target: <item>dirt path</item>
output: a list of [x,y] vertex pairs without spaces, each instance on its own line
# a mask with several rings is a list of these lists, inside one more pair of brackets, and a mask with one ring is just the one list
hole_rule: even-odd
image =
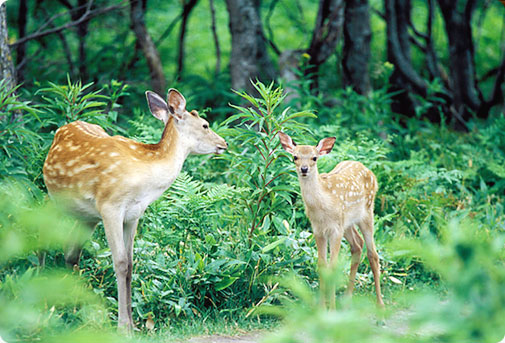
[[203,336],[193,337],[185,343],[259,343],[264,335],[264,333],[260,332],[251,332],[243,335],[233,336],[221,335]]
[[[264,331],[253,331],[247,333],[230,336],[231,335],[210,335],[193,337],[189,340],[185,340],[180,343],[261,343],[262,339],[268,336],[272,332]],[[413,313],[409,310],[398,310],[393,316],[386,320],[382,328],[385,330],[391,331],[400,336],[408,334],[408,319]],[[505,337],[504,341],[498,343],[505,343]],[[307,342],[312,342],[312,340],[307,340]]]

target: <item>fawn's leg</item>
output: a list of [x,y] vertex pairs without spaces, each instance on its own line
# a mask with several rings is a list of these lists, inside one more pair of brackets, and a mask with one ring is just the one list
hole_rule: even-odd
[[[332,273],[331,276],[333,276],[333,272],[335,271],[337,265],[338,257],[339,252],[343,236],[343,228],[336,228],[332,233],[329,238],[330,256],[330,269]],[[336,287],[335,279],[332,277],[329,279],[330,284],[328,288],[329,296],[329,303],[330,301],[329,308],[334,310],[336,305],[335,300]]]
[[361,257],[364,241],[353,225],[344,232],[344,236],[350,246],[351,254],[351,265],[349,277],[349,282],[348,287],[346,291],[346,295],[350,297],[352,295],[354,287],[356,274],[357,270]]
[[374,225],[373,224],[374,220],[373,216],[373,212],[370,212],[368,216],[361,222],[359,224],[360,229],[363,235],[367,249],[367,256],[369,260],[372,270],[374,277],[375,287],[376,291],[377,303],[380,307],[384,307],[381,291],[380,280],[380,271],[379,258],[377,253],[375,244],[373,236]]
[[320,302],[322,307],[326,307],[326,284],[324,274],[325,270],[327,266],[327,238],[323,235],[315,235],[315,238],[318,255],[318,270],[320,282]]

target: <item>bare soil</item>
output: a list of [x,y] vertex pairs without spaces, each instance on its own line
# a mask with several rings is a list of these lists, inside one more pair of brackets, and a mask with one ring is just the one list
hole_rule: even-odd
[[250,332],[243,335],[232,336],[224,335],[200,336],[191,338],[185,343],[259,343],[264,335],[264,333],[260,332]]

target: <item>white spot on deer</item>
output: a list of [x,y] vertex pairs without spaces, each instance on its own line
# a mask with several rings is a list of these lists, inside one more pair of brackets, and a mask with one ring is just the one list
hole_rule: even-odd
[[120,155],[120,154],[116,152],[113,152],[108,155],[111,157],[121,156]]
[[98,177],[94,177],[96,178],[89,179],[87,183],[89,185],[87,186],[92,186],[97,182],[99,178]]
[[337,194],[337,193],[335,189],[331,192],[335,195]]
[[88,169],[94,168],[98,165],[94,164],[86,164],[75,168],[74,171],[75,175],[76,174]]
[[69,144],[68,149],[70,151],[75,151],[80,149],[80,146],[76,145]]
[[77,160],[71,160],[69,161],[65,164],[69,167],[73,166],[76,162],[77,164]]
[[133,144],[130,144],[130,149],[135,150],[137,149],[137,146]]

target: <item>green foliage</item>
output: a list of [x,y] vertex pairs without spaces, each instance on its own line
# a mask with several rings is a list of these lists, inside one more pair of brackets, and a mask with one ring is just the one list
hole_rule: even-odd
[[[60,249],[70,238],[68,232],[73,232],[72,239],[77,239],[80,232],[72,220],[64,220],[65,215],[51,204],[39,204],[24,188],[23,184],[0,182],[0,211],[9,215],[0,217],[0,334],[5,341],[16,341],[14,340],[53,342],[63,340],[67,333],[74,332],[79,339],[95,340],[112,342],[119,341],[110,333],[103,334],[103,330],[110,331],[106,321],[105,310],[97,296],[84,284],[82,279],[65,271],[53,268],[44,270],[37,268],[38,262],[33,252],[56,248]],[[95,331],[98,327],[101,331],[100,335]]]
[[35,131],[29,128],[35,126],[39,120],[38,111],[29,102],[20,100],[16,92],[17,88],[9,89],[5,81],[1,79],[0,84],[0,178],[4,178],[8,176],[17,178],[26,177],[33,179],[34,169],[38,167],[37,163],[42,143],[42,136]]
[[[445,127],[393,115],[389,108],[390,98],[383,88],[372,92],[367,98],[348,89],[333,93],[338,102],[332,108],[322,97],[305,94],[303,80],[298,99],[292,103],[294,110],[285,107],[282,89],[255,82],[258,98],[239,92],[233,114],[220,126],[213,121],[213,128],[229,142],[229,150],[221,156],[190,156],[182,172],[167,193],[148,208],[141,222],[134,246],[133,301],[134,319],[140,329],[150,316],[161,335],[169,327],[179,327],[193,321],[205,323],[209,319],[242,323],[258,316],[258,306],[286,304],[283,308],[271,307],[285,316],[288,326],[281,330],[278,341],[297,341],[300,329],[315,341],[399,341],[499,341],[493,326],[502,315],[503,294],[497,285],[503,284],[504,180],[505,143],[502,133],[505,128],[505,116],[497,116],[485,122],[474,121],[471,134],[456,133]],[[78,84],[50,85],[28,104],[1,87],[0,110],[3,118],[10,117],[16,107],[23,111],[22,123],[0,120],[7,131],[2,137],[2,171],[4,177],[23,179],[22,189],[6,186],[0,198],[0,209],[9,216],[0,217],[0,297],[9,313],[0,335],[34,340],[54,334],[62,339],[70,332],[91,327],[108,328],[117,316],[116,283],[110,255],[102,228],[97,229],[83,252],[80,275],[56,285],[39,280],[61,280],[62,248],[70,221],[53,222],[64,215],[48,204],[41,205],[44,194],[39,174],[56,125],[68,121],[66,112],[108,127],[122,110],[116,99],[125,92],[119,83],[106,86],[100,93],[90,92],[91,86]],[[356,302],[329,313],[317,309],[316,250],[291,160],[283,151],[276,136],[280,130],[287,132],[300,144],[313,144],[327,136],[338,137],[333,152],[317,162],[321,172],[326,172],[345,159],[361,160],[378,177],[379,189],[375,206],[375,235],[383,272],[382,283],[387,306],[386,325],[402,328],[397,331],[374,325],[378,315],[371,304],[373,276],[367,262],[360,264],[356,282]],[[134,108],[134,118],[128,121],[128,132],[142,142],[156,142],[162,132],[158,121]],[[62,291],[73,287],[83,301],[61,303],[45,294],[46,285]],[[342,293],[349,267],[349,248],[344,244],[340,257],[341,264],[334,276]],[[47,269],[41,270],[34,250],[47,250]],[[32,315],[7,331],[15,312]],[[42,289],[31,303],[21,298],[40,283]],[[298,280],[278,281],[294,272]],[[405,313],[409,319],[399,320],[394,312]],[[463,329],[464,321],[475,323]],[[90,288],[97,297],[89,297]],[[430,289],[427,295],[418,289]]]
[[234,124],[234,128],[228,128],[224,133],[232,139],[233,144],[228,153],[224,158],[230,161],[228,176],[235,184],[248,187],[253,192],[245,199],[247,210],[247,220],[250,226],[249,234],[251,238],[256,229],[262,225],[262,230],[269,231],[271,223],[274,223],[277,230],[282,233],[286,231],[281,224],[282,220],[293,217],[291,201],[292,188],[288,186],[279,178],[288,173],[289,167],[279,161],[280,157],[288,155],[280,149],[277,133],[281,131],[294,131],[298,137],[308,132],[307,126],[297,122],[298,117],[316,117],[309,112],[303,111],[291,113],[288,107],[281,111],[280,107],[285,96],[281,88],[274,88],[273,83],[267,86],[260,82],[252,83],[259,94],[260,98],[255,98],[245,93],[238,94],[251,104],[246,107],[231,105],[240,112],[231,116],[225,121],[224,125]]
[[265,306],[259,309],[264,313],[274,314],[285,319],[283,327],[264,341],[269,342],[348,342],[353,341],[368,342],[498,342],[503,336],[502,319],[504,315],[505,291],[503,284],[505,280],[505,258],[503,246],[505,237],[503,232],[493,232],[475,229],[476,223],[469,221],[461,222],[452,221],[448,223],[438,222],[442,236],[438,237],[424,230],[421,239],[410,238],[393,242],[392,248],[397,251],[396,255],[415,256],[423,260],[427,267],[435,271],[443,279],[447,294],[442,298],[432,290],[427,290],[408,295],[399,293],[394,296],[399,299],[406,298],[411,308],[405,309],[394,307],[387,308],[385,312],[379,310],[369,301],[360,296],[354,298],[351,306],[342,300],[342,307],[334,311],[322,310],[317,301],[317,295],[302,281],[294,277],[284,279],[283,285],[290,295],[284,298],[283,306]]
[[107,129],[114,129],[111,123],[117,120],[117,110],[119,106],[117,103],[118,98],[127,94],[125,91],[126,87],[114,80],[106,87],[111,95],[103,95],[103,89],[92,91],[93,82],[83,85],[81,81],[73,83],[67,75],[67,85],[61,86],[50,82],[48,87],[39,89],[35,94],[40,94],[45,103],[43,109],[47,118],[53,119],[52,124],[58,127],[73,121],[82,120],[98,124]]

